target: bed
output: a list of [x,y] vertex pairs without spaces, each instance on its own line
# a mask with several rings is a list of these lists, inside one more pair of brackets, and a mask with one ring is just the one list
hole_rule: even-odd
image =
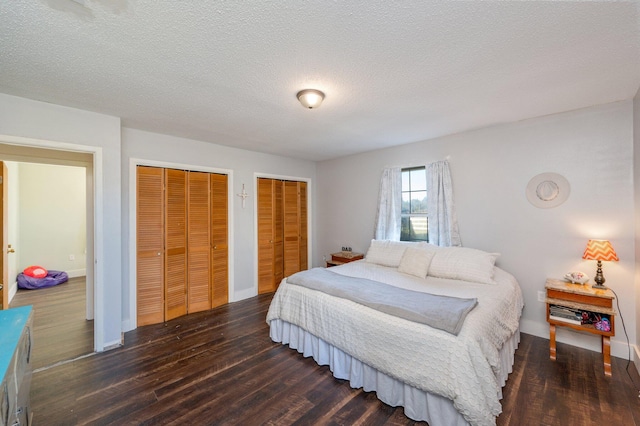
[[[283,280],[273,297],[267,316],[271,339],[298,351],[306,357],[311,356],[319,365],[328,365],[336,378],[348,380],[352,387],[375,392],[380,400],[392,406],[402,406],[408,418],[426,421],[433,425],[494,425],[501,410],[502,389],[512,368],[515,350],[519,342],[519,321],[523,305],[521,290],[515,278],[495,265],[496,254],[468,248],[440,248],[423,243],[406,243],[373,240],[365,259],[328,269],[316,268],[293,275]],[[456,302],[460,300],[476,300],[474,307],[466,312],[459,330],[445,330],[398,316],[344,297],[297,283],[310,275],[343,284],[353,279],[352,287],[360,286],[362,295],[369,285],[387,286],[409,295],[423,293],[447,297]]]

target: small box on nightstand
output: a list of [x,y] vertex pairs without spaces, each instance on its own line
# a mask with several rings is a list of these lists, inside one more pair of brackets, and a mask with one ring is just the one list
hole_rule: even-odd
[[364,254],[360,253],[353,252],[347,251],[341,251],[343,252],[331,253],[331,260],[326,260],[326,266],[328,267],[341,265],[345,263],[348,263],[353,261],[360,260],[364,258]]

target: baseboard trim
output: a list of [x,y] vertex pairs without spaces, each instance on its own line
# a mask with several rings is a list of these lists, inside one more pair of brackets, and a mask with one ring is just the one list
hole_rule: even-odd
[[103,347],[102,350],[97,350],[97,352],[102,352],[112,350],[123,346],[122,342],[118,341],[119,342],[110,342]]
[[82,269],[70,270],[65,271],[69,277],[70,278],[81,277],[85,277],[86,275],[86,268]]
[[234,295],[234,299],[229,302],[236,302],[253,297],[257,295],[256,289],[254,288],[250,288],[242,291],[236,291]]
[[18,288],[17,281],[13,281],[9,287],[9,293],[8,298],[9,304],[10,304],[12,300],[17,293]]

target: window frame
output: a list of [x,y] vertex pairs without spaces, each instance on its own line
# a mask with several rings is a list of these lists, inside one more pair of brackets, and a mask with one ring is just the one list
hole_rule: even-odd
[[[417,241],[415,242],[423,241],[428,242],[429,235],[428,218],[428,212],[420,213],[411,213],[411,204],[412,198],[410,194],[420,192],[425,192],[425,198],[424,196],[425,203],[428,196],[426,186],[426,166],[417,166],[413,167],[401,168],[401,178],[404,182],[405,173],[408,173],[409,181],[409,190],[405,191],[403,186],[401,190],[401,204],[405,203],[404,202],[403,194],[410,193],[409,200],[409,213],[403,213],[401,208],[400,220],[401,226],[400,241]],[[426,239],[418,238],[411,238],[411,234],[409,231],[409,238],[406,238],[408,232],[402,232],[402,223],[403,219],[408,218],[410,223],[412,217],[425,218],[427,222]],[[417,170],[423,170],[425,174],[425,189],[412,189],[411,184],[411,172]]]

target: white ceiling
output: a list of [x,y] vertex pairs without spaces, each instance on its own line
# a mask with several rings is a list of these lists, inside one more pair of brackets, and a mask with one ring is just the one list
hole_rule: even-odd
[[[344,1],[312,0],[188,1],[126,0],[1,0],[0,5],[0,92],[121,117],[123,126],[304,159],[320,160],[422,140],[482,127],[632,98],[640,87],[640,23],[638,2],[580,1],[523,2],[419,1],[358,0]],[[318,88],[327,94],[320,109],[306,111],[294,96],[302,88]]]

